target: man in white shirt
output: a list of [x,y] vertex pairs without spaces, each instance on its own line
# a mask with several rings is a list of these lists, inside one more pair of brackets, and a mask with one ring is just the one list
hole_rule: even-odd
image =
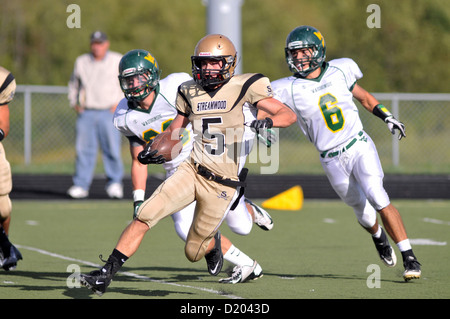
[[75,174],[73,178],[73,185],[68,191],[68,195],[74,198],[84,198],[88,197],[96,166],[98,146],[101,148],[105,173],[107,178],[106,191],[110,198],[123,198],[122,180],[123,176],[123,165],[121,157],[121,135],[112,124],[114,112],[118,102],[124,97],[117,80],[119,63],[122,55],[109,50],[110,43],[105,33],[96,30],[91,36],[90,48],[91,52],[78,57],[75,62],[73,73],[69,82],[69,92],[68,97],[71,105],[77,113],[76,134],[76,161]]

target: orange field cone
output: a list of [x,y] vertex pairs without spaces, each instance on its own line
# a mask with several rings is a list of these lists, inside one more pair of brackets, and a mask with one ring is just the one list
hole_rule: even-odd
[[262,203],[262,207],[267,209],[284,210],[300,210],[303,205],[303,191],[301,186],[297,185],[285,191],[268,199]]

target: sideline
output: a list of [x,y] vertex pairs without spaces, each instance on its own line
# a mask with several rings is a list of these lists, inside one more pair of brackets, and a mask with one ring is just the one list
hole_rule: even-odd
[[[170,282],[167,282],[163,280],[152,279],[152,278],[130,272],[123,272],[119,271],[120,274],[126,276],[138,279],[140,280],[169,285],[181,288],[184,288],[198,290],[221,296],[232,299],[244,299],[238,296],[228,294],[212,289],[192,286]],[[14,245],[19,248],[28,250],[52,257],[77,263],[98,268],[102,266],[101,265],[87,261],[82,260],[69,257],[54,253],[37,248],[16,244]]]

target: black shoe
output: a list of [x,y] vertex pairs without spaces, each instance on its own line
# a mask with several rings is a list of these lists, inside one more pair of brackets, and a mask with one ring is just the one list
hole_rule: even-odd
[[214,235],[215,243],[214,247],[209,253],[205,255],[205,258],[207,263],[208,271],[211,275],[216,276],[219,274],[222,268],[223,264],[223,256],[221,246],[221,236],[220,231],[216,231],[218,232]]
[[416,256],[407,256],[404,261],[403,265],[404,265],[405,270],[403,274],[404,281],[408,281],[412,279],[419,279],[421,275],[421,265],[415,257]]
[[9,255],[8,257],[4,257],[2,261],[1,267],[5,270],[7,271],[15,269],[17,265],[18,260],[22,260],[23,259],[21,254],[17,248],[13,245],[11,244]]
[[373,240],[379,255],[384,264],[389,267],[393,267],[396,265],[397,259],[397,258],[393,249],[390,244],[386,235],[386,234],[382,228],[382,233],[380,237],[381,238],[378,238],[372,237]]
[[90,289],[98,295],[101,296],[105,293],[106,289],[110,284],[114,275],[119,270],[120,266],[116,258],[111,255],[104,266],[101,269],[92,271],[88,275],[82,274],[80,276],[80,282],[85,286]]

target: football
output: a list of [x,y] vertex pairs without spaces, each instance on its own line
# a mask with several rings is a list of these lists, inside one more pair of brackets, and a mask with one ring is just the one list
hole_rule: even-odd
[[182,149],[183,145],[180,139],[178,134],[174,133],[173,138],[169,132],[164,131],[156,136],[153,140],[150,149],[152,151],[157,150],[156,156],[162,155],[166,161],[170,161],[177,157],[180,153]]

